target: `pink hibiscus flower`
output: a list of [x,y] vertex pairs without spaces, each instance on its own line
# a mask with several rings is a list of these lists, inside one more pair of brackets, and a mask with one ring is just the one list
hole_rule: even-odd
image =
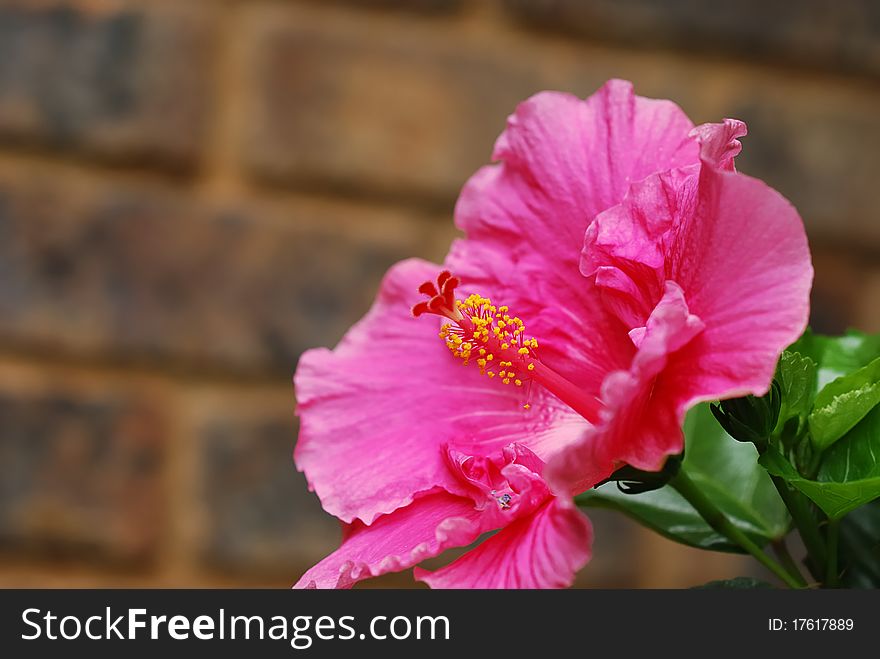
[[[467,546],[489,531],[499,531],[443,569],[415,575],[435,587],[556,587],[569,585],[590,554],[591,529],[588,520],[573,506],[570,496],[596,484],[623,462],[647,470],[661,469],[667,456],[682,451],[681,421],[687,408],[699,401],[767,391],[780,351],[799,336],[806,324],[812,270],[802,224],[793,207],[763,183],[732,171],[744,125],[733,121],[696,128],[674,103],[635,96],[629,83],[612,80],[585,101],[560,93],[540,93],[519,106],[495,145],[493,160],[468,181],[456,207],[456,223],[468,236],[454,243],[444,268],[414,259],[395,265],[386,276],[375,305],[333,351],[318,349],[303,354],[295,379],[302,428],[294,457],[327,511],[346,523],[341,547],[302,576],[297,586],[346,587],[360,579],[410,567],[451,547]],[[440,316],[437,326],[421,317]]]

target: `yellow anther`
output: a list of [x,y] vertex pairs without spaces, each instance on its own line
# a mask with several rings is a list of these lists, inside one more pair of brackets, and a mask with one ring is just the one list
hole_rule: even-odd
[[525,409],[530,409],[530,405],[531,404],[527,403],[522,407]]
[[[526,363],[526,359],[533,358],[532,350],[539,344],[535,338],[526,338],[524,322],[519,318],[510,314],[507,306],[495,307],[489,299],[475,293],[462,300],[456,300],[453,308],[459,310],[461,321],[455,320],[442,326],[439,333],[452,355],[461,360],[464,365],[469,365],[471,358],[475,361],[481,373],[493,378],[497,375],[504,383],[522,387],[528,378],[522,375],[526,370],[535,371],[535,363]],[[498,368],[492,372],[488,370],[489,366],[498,363]],[[492,349],[500,351],[497,361]],[[516,359],[516,370],[512,359]]]

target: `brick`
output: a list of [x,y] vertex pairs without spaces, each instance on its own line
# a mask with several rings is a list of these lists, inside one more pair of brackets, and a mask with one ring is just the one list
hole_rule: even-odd
[[311,0],[314,2],[324,4],[334,3],[359,8],[389,10],[424,13],[429,14],[443,14],[452,13],[461,9],[464,4],[463,0],[328,0]]
[[839,334],[851,327],[867,332],[877,332],[880,328],[880,316],[877,303],[877,292],[880,288],[880,275],[875,254],[840,245],[830,246],[820,244],[812,249],[815,277],[811,298],[811,327],[819,333]]
[[115,161],[160,163],[176,167],[191,167],[197,159],[210,103],[211,45],[209,25],[192,11],[137,7],[127,3],[99,9],[93,2],[70,4],[13,4],[0,8],[0,142],[94,155]]
[[381,209],[370,212],[351,205],[297,202],[277,206],[249,205],[207,208],[182,195],[148,185],[101,183],[89,177],[68,177],[39,169],[0,177],[0,344],[74,355],[79,359],[95,356],[161,366],[289,377],[302,350],[318,345],[335,345],[346,328],[366,311],[388,266],[410,255],[442,256],[449,240],[433,240],[437,232],[416,216]]
[[143,562],[154,557],[161,532],[161,473],[164,456],[165,420],[152,402],[136,394],[119,390],[85,394],[75,388],[54,385],[38,391],[20,391],[17,380],[0,372],[0,462],[3,466],[3,477],[0,481],[0,550],[55,557],[73,557],[105,564]]
[[787,196],[799,210],[813,239],[831,239],[837,242],[850,241],[861,246],[880,247],[880,209],[877,205],[875,188],[880,172],[880,127],[876,120],[879,95],[854,93],[850,90],[833,91],[819,84],[794,85],[781,83],[743,87],[741,92],[732,94],[728,104],[728,115],[742,118],[749,124],[749,135],[743,140],[744,148],[737,165],[741,171],[761,178]]
[[697,123],[735,116],[750,124],[740,164],[741,170],[764,179],[796,203],[813,235],[880,244],[880,225],[873,187],[880,170],[880,129],[875,119],[880,96],[872,86],[851,80],[762,69],[671,54],[662,55],[576,43],[557,44],[524,35],[481,34],[479,42],[462,32],[454,41],[445,30],[426,28],[424,21],[375,21],[371,14],[354,23],[334,13],[289,11],[252,15],[249,25],[253,73],[245,158],[254,175],[296,186],[324,186],[334,191],[454,198],[465,179],[489,160],[492,142],[519,101],[542,89],[562,89],[585,97],[611,76],[634,80],[638,94],[675,99]]
[[748,124],[749,134],[743,140],[743,150],[736,163],[740,172],[761,178],[793,202],[803,218],[812,241],[853,242],[864,248],[880,248],[880,209],[875,202],[875,182],[880,175],[880,126],[875,119],[880,93],[875,86],[845,79],[801,73],[783,72],[720,62],[703,62],[675,55],[654,55],[572,45],[571,50],[561,52],[575,57],[560,57],[556,50],[540,55],[540,49],[529,51],[537,66],[548,61],[557,63],[552,67],[542,64],[547,87],[567,90],[580,96],[589,95],[610,76],[632,79],[637,93],[647,97],[668,98],[679,104],[695,123],[718,122],[724,117],[740,118]]
[[214,402],[197,426],[201,488],[200,497],[205,523],[199,554],[206,564],[243,574],[285,574],[292,584],[301,572],[337,547],[340,536],[339,522],[323,511],[315,495],[308,492],[304,477],[296,471],[292,458],[292,452],[297,432],[292,388],[273,409],[238,397]]
[[516,18],[528,25],[554,29],[563,32],[638,46],[665,46],[717,53],[722,52],[745,57],[787,61],[820,68],[833,68],[880,75],[880,12],[874,0],[802,0],[795,2],[748,0],[720,4],[688,0],[505,0],[503,4]]
[[716,65],[695,65],[675,60],[631,72],[638,91],[645,95],[671,98],[680,104],[695,122],[718,121],[724,117],[740,118],[748,124],[749,134],[742,140],[743,150],[736,163],[740,172],[760,178],[791,200],[801,214],[812,241],[854,242],[863,247],[880,247],[880,212],[875,202],[874,182],[880,174],[880,127],[875,119],[880,96],[873,87],[846,81],[806,75],[781,75],[771,71],[737,67],[722,68]]
[[242,156],[256,177],[299,186],[321,185],[329,189],[449,200],[455,197],[464,181],[489,158],[493,141],[518,102],[540,87],[529,62],[513,65],[460,35],[453,35],[416,20],[381,20],[385,16],[289,10],[255,13],[248,22],[249,65],[248,120]]

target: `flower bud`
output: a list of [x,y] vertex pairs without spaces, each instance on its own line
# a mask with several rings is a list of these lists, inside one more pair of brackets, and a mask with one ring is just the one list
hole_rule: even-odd
[[750,395],[740,398],[724,400],[710,405],[711,410],[716,419],[728,434],[738,441],[755,443],[759,448],[766,444],[777,423],[781,405],[781,391],[778,383],[774,380],[768,393],[760,398]]

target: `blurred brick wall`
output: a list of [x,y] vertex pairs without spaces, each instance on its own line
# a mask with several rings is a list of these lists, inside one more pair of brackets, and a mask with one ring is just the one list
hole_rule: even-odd
[[[694,0],[362,0],[358,1],[182,0],[38,2],[0,1],[0,585],[290,585],[302,569],[336,544],[337,526],[323,514],[289,459],[296,432],[291,380],[299,353],[310,346],[334,346],[347,326],[365,312],[386,267],[411,254],[440,260],[452,236],[451,211],[459,186],[488,158],[493,140],[518,101],[545,87],[588,95],[608,77],[632,78],[641,94],[673,98],[699,123],[734,115],[751,126],[739,169],[763,177],[797,204],[808,226],[817,270],[813,325],[822,330],[880,330],[880,210],[875,197],[880,171],[880,5],[871,0],[711,3]],[[686,586],[749,569],[742,559],[681,549],[613,515],[597,514],[596,556],[580,583],[605,586]]]

